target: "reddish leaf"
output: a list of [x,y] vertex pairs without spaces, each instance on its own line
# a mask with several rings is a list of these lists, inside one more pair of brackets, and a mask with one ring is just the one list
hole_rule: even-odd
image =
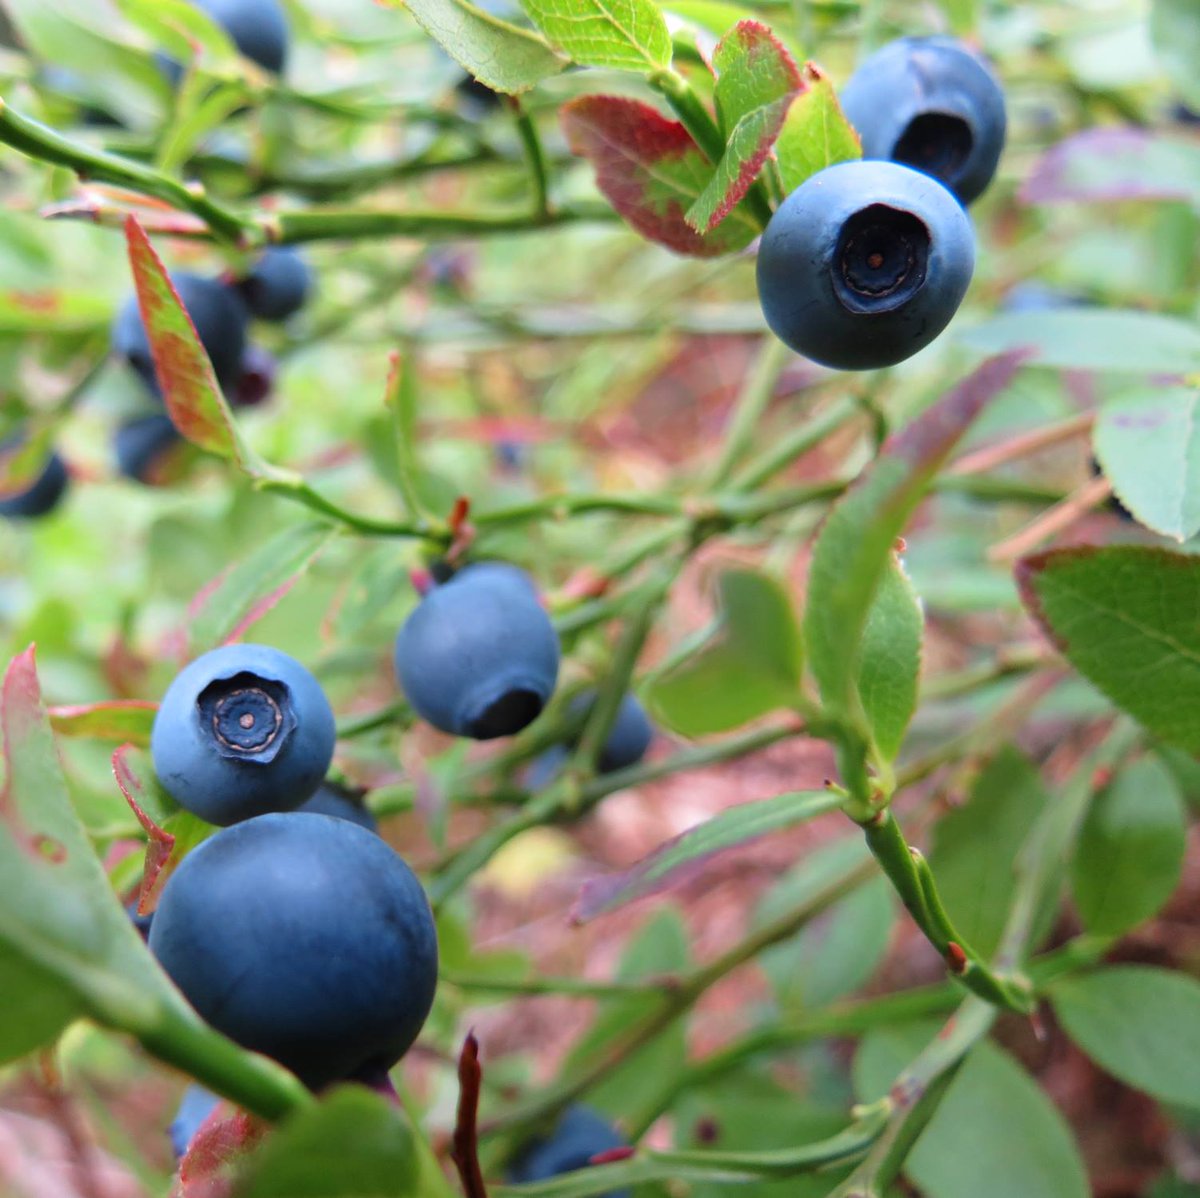
[[54,732],[71,737],[128,742],[144,747],[149,746],[150,734],[157,707],[155,703],[133,700],[117,700],[86,705],[53,707],[48,710]]
[[702,235],[688,225],[684,215],[705,189],[712,176],[713,167],[682,124],[668,119],[646,103],[626,97],[590,95],[569,102],[562,110],[562,125],[572,153],[588,158],[596,169],[597,185],[619,214],[642,235],[681,254],[709,257],[741,250],[760,232],[755,220],[738,206],[718,232]]
[[1048,204],[1079,201],[1094,202],[1151,199],[1195,201],[1200,195],[1200,150],[1192,139],[1174,138],[1129,128],[1097,128],[1075,134],[1049,149],[1038,161],[1021,189],[1021,200],[1028,204]]
[[6,765],[4,790],[0,795],[0,818],[5,821],[14,840],[28,855],[56,862],[63,861],[65,854],[65,847],[50,838],[36,833],[26,826],[16,798],[17,793],[31,793],[42,783],[45,770],[59,771],[59,764],[43,706],[35,659],[35,647],[31,646],[11,661],[0,689],[0,723],[3,729],[4,761]]
[[148,757],[131,743],[118,748],[113,754],[112,767],[117,783],[148,838],[142,881],[138,898],[138,911],[143,915],[152,913],[168,878],[186,854],[216,829],[178,806],[159,784]]
[[263,1121],[239,1111],[230,1117],[227,1106],[218,1105],[198,1129],[180,1166],[180,1198],[228,1198],[232,1194],[238,1165],[265,1137],[268,1127]]
[[715,47],[712,64],[717,73],[715,94],[718,116],[728,144],[709,184],[687,213],[688,224],[702,232],[709,232],[722,222],[747,193],[765,163],[782,128],[794,96],[803,90],[806,84],[793,58],[766,26],[751,20],[743,20]]
[[193,324],[149,238],[136,217],[129,216],[125,225],[129,255],[139,304],[168,413],[181,435],[201,448],[244,465],[244,456],[229,408],[225,402],[211,364]]

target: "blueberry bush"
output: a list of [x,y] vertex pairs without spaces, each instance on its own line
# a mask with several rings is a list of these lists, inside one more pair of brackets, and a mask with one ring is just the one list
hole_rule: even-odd
[[0,736],[0,1192],[202,1198],[714,1198],[722,1193],[810,1198],[1184,1198],[1200,1194],[1200,557],[1200,216],[1200,10],[1188,0],[404,0],[0,0],[0,556]]

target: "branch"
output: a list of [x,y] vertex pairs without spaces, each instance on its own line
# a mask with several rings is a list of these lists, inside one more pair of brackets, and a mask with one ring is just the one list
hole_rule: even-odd
[[488,1192],[483,1178],[478,1155],[477,1119],[483,1073],[479,1062],[479,1045],[473,1031],[467,1036],[461,1053],[458,1070],[460,1093],[451,1156],[459,1173],[466,1198],[488,1198]]

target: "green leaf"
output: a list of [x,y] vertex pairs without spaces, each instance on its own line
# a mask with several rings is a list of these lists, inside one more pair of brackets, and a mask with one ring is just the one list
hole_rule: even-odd
[[899,753],[907,728],[916,709],[921,662],[924,621],[920,601],[900,562],[894,557],[880,585],[864,629],[858,684],[858,691],[875,746],[885,759],[892,762]]
[[668,67],[672,56],[671,38],[662,14],[652,0],[521,0],[526,12],[551,43],[561,48],[574,62],[588,66],[648,73]]
[[[890,883],[878,876],[853,890],[787,942],[769,949],[758,960],[782,1005],[815,1010],[864,987],[885,958],[890,943],[895,911]],[[861,835],[832,843],[809,856],[802,867],[768,892],[754,914],[756,927],[801,906],[806,897],[825,888],[869,856]]]
[[1093,435],[1095,453],[1119,500],[1139,521],[1160,533],[1183,542],[1200,532],[1200,432],[1197,428],[1200,394],[1195,387],[1159,387],[1122,396],[1105,404],[1099,412]]
[[1088,932],[1117,937],[1156,914],[1175,889],[1180,879],[1186,846],[1186,823],[1183,805],[1171,773],[1161,761],[1147,757],[1123,769],[1094,799],[1080,833],[1070,875],[1075,901]]
[[[1044,1092],[1006,1052],[985,1040],[969,1053],[906,1161],[905,1172],[927,1198],[1085,1198],[1090,1194],[1084,1169],[1066,1120]],[[934,1025],[918,1024],[868,1033],[854,1060],[855,1090],[862,1100],[870,1101],[886,1094],[899,1074],[936,1033]]]
[[989,762],[976,781],[966,804],[945,814],[934,827],[929,861],[948,913],[971,947],[986,959],[999,945],[1016,882],[1013,864],[1037,818],[1050,800],[1036,767],[1015,748],[1005,747]]
[[133,743],[148,748],[152,728],[158,705],[149,702],[119,700],[86,705],[53,707],[48,711],[53,731],[62,736]]
[[114,894],[69,799],[41,696],[32,648],[10,662],[0,693],[0,725],[4,742],[5,789],[0,798],[0,988],[10,1015],[0,1033],[0,1063],[52,1041],[65,1024],[78,1015],[91,1014],[122,1027],[149,1018],[157,1007],[181,1004],[152,960]]
[[1088,1198],[1091,1192],[1082,1160],[1065,1118],[1043,1090],[1007,1053],[985,1041],[974,1049],[951,1084],[930,1123],[917,1142],[906,1165],[906,1173],[928,1198]]
[[156,43],[182,62],[189,63],[197,59],[205,69],[233,68],[237,65],[238,53],[228,33],[208,14],[188,0],[118,0],[120,10],[130,21],[149,35]]
[[1193,0],[1152,0],[1150,16],[1150,30],[1152,42],[1175,90],[1187,104],[1200,109],[1200,87],[1195,68],[1200,55],[1200,15]]
[[665,890],[680,871],[691,868],[713,855],[761,836],[805,822],[840,806],[841,799],[830,790],[790,793],[734,806],[670,841],[633,867],[614,876],[597,879],[585,884],[574,912],[574,920],[584,922],[636,899]]
[[1162,1101],[1200,1110],[1200,982],[1181,974],[1143,966],[1118,966],[1063,980],[1054,984],[1049,995],[1057,1017],[1070,1037],[1106,1072]]
[[285,529],[220,576],[216,582],[203,590],[191,608],[188,630],[189,655],[194,656],[240,637],[254,623],[275,606],[307,570],[336,535],[336,529],[327,523],[310,522]]
[[1102,548],[1083,547],[1053,551],[1026,558],[1017,565],[1017,576],[1024,605],[1075,668],[1122,708],[1162,740],[1200,754],[1200,623],[1195,616],[1200,599],[1200,558],[1149,547],[1118,546]]
[[359,1085],[335,1088],[319,1105],[311,1106],[286,1120],[251,1158],[234,1191],[235,1198],[409,1198],[419,1193],[424,1198],[453,1193],[442,1178],[434,1180],[427,1170],[425,1180],[429,1187],[419,1186],[419,1160],[413,1132],[402,1109]]
[[804,629],[807,652],[824,701],[834,719],[850,717],[855,699],[865,631],[875,598],[890,564],[895,543],[943,463],[984,405],[1008,385],[1021,360],[1019,355],[1009,355],[987,363],[885,445],[880,455],[832,510],[817,542],[810,567]]
[[958,36],[968,35],[976,30],[980,19],[981,0],[939,0],[939,5],[949,20],[951,31]]
[[702,236],[686,222],[685,214],[709,184],[714,167],[681,123],[666,118],[654,108],[633,98],[588,94],[566,103],[561,110],[561,122],[571,152],[587,158],[595,168],[597,185],[615,209],[639,234],[676,252],[697,257],[712,257],[743,249],[760,233],[759,224],[740,204],[715,231]]
[[1047,311],[1003,314],[957,334],[963,343],[982,353],[997,354],[1021,348],[1032,353],[1037,364],[1069,369],[1080,369],[1145,375],[1193,373],[1200,370],[1200,331],[1193,322],[1139,311],[1064,308]]
[[464,0],[384,0],[390,6],[407,8],[421,27],[465,70],[491,90],[507,94],[521,94],[540,81],[561,72],[566,63],[538,33],[511,24]]
[[717,74],[715,97],[718,120],[726,138],[726,148],[709,183],[686,214],[688,225],[700,232],[709,232],[723,220],[748,191],[764,165],[781,128],[793,96],[804,86],[801,74],[790,54],[765,25],[753,20],[743,20],[720,41],[714,50],[712,64]]
[[241,440],[231,412],[221,392],[209,358],[159,256],[135,216],[128,217],[125,228],[129,255],[136,291],[166,409],[180,434],[197,446],[249,469],[254,459]]
[[835,163],[862,158],[860,138],[843,113],[835,90],[829,78],[810,62],[804,69],[804,88],[791,104],[775,147],[785,191],[789,193],[814,174]]
[[787,588],[768,575],[745,569],[723,571],[717,581],[719,621],[717,639],[652,683],[646,696],[660,721],[686,736],[696,736],[732,729],[778,708],[792,706],[799,692],[802,667],[801,638]]

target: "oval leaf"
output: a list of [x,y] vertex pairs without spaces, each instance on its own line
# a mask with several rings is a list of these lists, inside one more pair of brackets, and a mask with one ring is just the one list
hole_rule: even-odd
[[589,159],[596,170],[597,186],[621,216],[643,236],[681,254],[702,257],[716,256],[742,249],[759,234],[759,225],[739,204],[716,231],[702,236],[685,221],[685,213],[706,189],[714,169],[682,124],[668,119],[648,104],[626,97],[591,95],[575,99],[564,106],[560,117],[571,152]]
[[50,722],[55,732],[62,736],[133,743],[141,747],[149,746],[151,730],[157,710],[157,704],[141,701],[111,701],[86,705],[53,707],[49,711]]
[[1105,1071],[1162,1101],[1200,1109],[1200,982],[1181,974],[1151,967],[1124,966],[1101,969],[1085,976],[1058,981],[1049,992],[1054,1011],[1070,1037]]
[[1117,546],[1104,548],[1084,547],[1053,551],[1026,558],[1017,565],[1017,576],[1023,603],[1070,663],[1113,701],[1161,739],[1200,754],[1200,558],[1149,547]]
[[861,140],[843,113],[837,94],[829,78],[810,62],[804,69],[804,87],[791,102],[776,143],[775,150],[785,190],[789,193],[814,174],[835,163],[862,158]]
[[551,43],[560,47],[573,61],[582,65],[647,73],[668,67],[672,57],[672,43],[665,20],[653,0],[521,0],[526,12]]
[[1142,524],[1183,542],[1200,532],[1200,393],[1196,388],[1179,386],[1153,389],[1124,396],[1104,405],[1098,416],[1093,437],[1095,453],[1119,500]]
[[1088,931],[1101,936],[1118,936],[1156,914],[1173,892],[1180,878],[1186,846],[1186,822],[1182,801],[1170,771],[1160,760],[1146,757],[1123,770],[1094,798],[1080,833],[1071,870],[1072,889],[1079,912]]

